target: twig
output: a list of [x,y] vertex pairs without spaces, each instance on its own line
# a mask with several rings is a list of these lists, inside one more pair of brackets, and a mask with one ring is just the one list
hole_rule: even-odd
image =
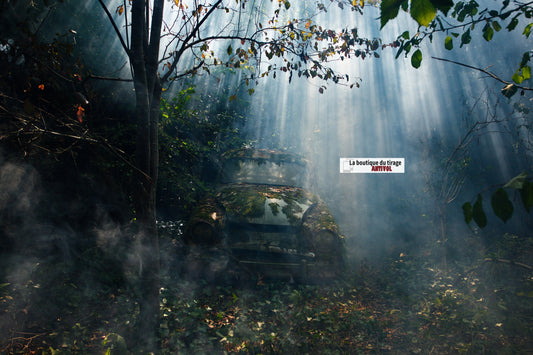
[[511,260],[498,258],[485,258],[484,261],[485,262],[493,261],[494,262],[504,263],[512,265],[515,265],[529,270],[533,270],[533,267],[529,265]]
[[131,79],[122,78],[112,77],[100,76],[94,75],[90,75],[84,80],[93,79],[110,81],[129,82],[133,82],[133,80]]
[[472,69],[483,73],[502,83],[506,85],[513,85],[518,89],[524,90],[533,91],[533,88],[525,87],[506,81],[502,79],[493,73],[481,68],[476,67],[466,64],[454,61],[447,59],[435,57],[432,56],[432,58],[438,60],[451,63]]
[[506,263],[504,264],[515,265],[524,268],[528,270],[533,270],[533,267],[529,265],[511,260],[498,258],[492,258],[486,257],[482,262],[482,263],[469,269],[462,273],[455,279],[454,284],[458,282],[461,279],[472,272],[482,267],[485,263],[491,262]]
[[130,50],[126,43],[125,42],[122,35],[119,30],[116,23],[113,18],[111,14],[102,0],[98,0],[98,1],[102,7],[108,17],[108,18],[112,25],[120,41],[123,48],[128,56],[130,56]]

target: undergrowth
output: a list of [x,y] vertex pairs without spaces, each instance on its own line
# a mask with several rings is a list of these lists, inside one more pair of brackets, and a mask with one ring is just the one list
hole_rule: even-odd
[[[200,280],[188,280],[172,275],[164,277],[161,292],[161,319],[159,333],[161,354],[235,353],[361,354],[385,353],[396,354],[464,353],[469,354],[527,354],[533,349],[533,273],[525,267],[501,261],[506,254],[501,247],[499,258],[480,258],[476,263],[462,266],[457,264],[445,271],[430,263],[426,254],[412,255],[401,253],[390,258],[379,266],[359,265],[343,279],[326,284],[313,285],[264,280],[259,278],[245,285],[218,285]],[[46,292],[42,287],[52,287],[32,281],[20,286],[5,283],[0,286],[0,322],[3,331],[0,341],[0,352],[8,354],[120,354],[138,353],[131,346],[134,326],[137,321],[138,307],[128,287],[91,289],[71,280],[56,284]],[[54,309],[42,310],[44,304],[56,304]]]

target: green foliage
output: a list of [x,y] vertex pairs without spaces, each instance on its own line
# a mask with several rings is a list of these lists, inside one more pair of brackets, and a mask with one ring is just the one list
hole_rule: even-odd
[[507,193],[503,188],[499,188],[493,193],[491,200],[491,205],[495,215],[505,222],[512,216],[513,212],[513,205],[509,199]]
[[[523,172],[512,179],[501,187],[497,188],[492,194],[491,199],[491,206],[494,214],[504,222],[508,220],[512,217],[514,210],[513,204],[509,198],[506,189],[518,190],[520,194],[523,206],[528,213],[533,205],[533,183],[528,180],[528,174]],[[468,202],[464,203],[462,207],[465,222],[469,224],[473,219],[480,228],[484,228],[487,224],[487,217],[483,209],[482,202],[482,198],[481,194],[478,194],[477,199],[473,206]]]
[[445,40],[445,48],[448,50],[452,50],[453,48],[453,40],[451,36],[447,36]]
[[198,95],[193,87],[188,87],[180,91],[170,100],[163,99],[161,104],[160,139],[160,171],[158,191],[160,209],[182,216],[190,212],[198,199],[209,189],[208,182],[217,176],[216,158],[226,150],[241,147],[244,143],[240,130],[245,121],[243,116],[237,112],[242,109],[242,101],[236,101],[228,106],[228,97],[222,94],[218,97]]
[[[341,282],[327,285],[293,284],[256,278],[250,283],[232,286],[222,286],[199,280],[188,281],[173,277],[163,277],[160,298],[160,318],[158,340],[161,354],[202,353],[208,350],[214,353],[427,353],[481,352],[490,348],[496,353],[519,353],[532,346],[533,281],[529,269],[519,266],[531,259],[533,239],[510,235],[505,235],[489,248],[472,248],[468,265],[457,263],[447,272],[435,267],[435,246],[423,246],[418,254],[396,253],[378,266],[361,265]],[[27,353],[64,354],[115,354],[138,353],[139,349],[128,347],[134,343],[131,330],[138,317],[138,304],[133,300],[131,289],[82,289],[66,283],[59,283],[54,290],[54,301],[67,297],[71,304],[60,309],[60,316],[49,319],[47,323],[35,318],[34,308],[25,308],[34,301],[40,305],[44,286],[29,281],[21,290],[9,285],[0,299],[5,318],[32,325],[31,332],[17,333],[5,332],[0,335],[0,352],[7,354]],[[51,268],[47,272],[62,271]]]
[[[509,31],[514,31],[522,21],[533,18],[533,3],[522,3],[516,0],[509,0],[503,1],[499,9],[483,8],[476,0],[459,1],[455,3],[449,0],[443,1],[421,0],[388,0],[381,2],[381,27],[397,17],[400,7],[405,11],[409,10],[411,16],[420,28],[413,37],[405,37],[406,31],[398,36],[395,47],[399,48],[396,57],[403,53],[407,56],[412,46],[417,48],[424,39],[428,37],[431,42],[435,33],[440,32],[445,33],[444,46],[447,50],[453,50],[453,37],[460,37],[460,47],[470,44],[474,33],[475,25],[483,25],[481,36],[488,42],[493,40],[495,33],[500,31],[503,25]],[[531,70],[528,64],[530,60],[530,54],[529,50],[523,54],[523,58],[512,79],[517,85],[531,78]],[[507,85],[501,93],[507,97],[512,97],[517,91],[517,87]],[[421,60],[421,56],[417,50],[410,60],[414,67],[419,68]],[[533,24],[528,22],[521,34],[529,38]]]
[[421,64],[422,58],[422,53],[420,49],[417,49],[413,54],[411,58],[411,63],[414,68],[419,68]]
[[405,0],[383,0],[380,5],[381,17],[380,15],[381,25],[381,29],[386,25],[388,21],[397,17],[400,7],[404,10],[407,10],[409,1]]
[[412,18],[421,26],[428,26],[433,21],[437,14],[437,10],[440,11],[446,15],[453,5],[453,0],[447,0],[388,0],[386,1],[382,1],[380,6],[381,14],[381,27],[383,28],[387,23],[389,21],[397,17],[400,8],[405,11],[409,11]]
[[411,0],[410,13],[412,17],[419,25],[424,26],[428,26],[435,17],[437,13],[437,9],[434,6],[430,0]]
[[127,347],[125,339],[120,335],[116,333],[111,333],[106,335],[103,341],[103,346],[106,350],[106,354],[121,355],[126,355],[129,353]]
[[[487,219],[484,210],[483,212],[482,198],[481,194],[478,194],[477,200],[474,204],[472,212],[472,216],[477,225],[481,228],[485,227],[487,223]],[[465,219],[466,221],[466,217],[465,215]]]
[[483,31],[483,38],[487,41],[491,41],[492,37],[493,39],[494,32],[493,28],[492,28],[490,23],[488,23],[484,26]]

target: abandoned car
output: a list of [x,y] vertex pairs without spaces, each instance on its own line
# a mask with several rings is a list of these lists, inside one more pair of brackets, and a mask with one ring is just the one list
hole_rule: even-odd
[[[240,270],[262,277],[285,277],[303,280],[335,277],[343,263],[344,255],[344,241],[337,224],[323,201],[317,196],[307,191],[302,187],[309,176],[306,161],[298,156],[278,151],[259,149],[241,149],[228,152],[223,155],[218,180],[219,184],[215,194],[200,203],[186,227],[185,238],[188,245],[205,256],[206,251],[211,251],[212,261],[204,263],[204,271]],[[198,260],[199,255],[195,255],[193,259]]]

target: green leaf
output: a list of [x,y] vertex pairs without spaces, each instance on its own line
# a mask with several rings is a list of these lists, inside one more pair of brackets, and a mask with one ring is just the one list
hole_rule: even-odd
[[520,192],[522,201],[525,209],[529,213],[530,210],[533,205],[533,183],[529,181],[525,181],[522,188]]
[[517,88],[516,85],[512,84],[508,84],[508,85],[504,87],[501,91],[502,94],[508,98],[510,98],[517,92]]
[[528,24],[524,29],[523,34],[524,35],[528,38],[529,38],[531,31],[531,29],[533,25],[533,23]]
[[227,49],[227,54],[230,55],[232,54],[233,50],[231,45],[229,45]]
[[470,29],[463,33],[463,35],[461,37],[461,47],[465,44],[471,43],[470,42],[471,40]]
[[428,26],[436,16],[437,11],[433,5],[429,0],[411,0],[411,6],[410,10],[411,16],[420,26]]
[[492,21],[492,25],[495,31],[498,32],[501,30],[501,26],[498,21]]
[[462,205],[463,213],[466,224],[469,224],[472,220],[473,217],[472,206],[470,202],[467,202]]
[[483,210],[482,203],[482,199],[481,194],[478,194],[477,200],[476,201],[473,206],[473,218],[476,223],[480,228],[484,228],[487,224],[487,218]]
[[422,59],[422,53],[420,49],[417,49],[413,54],[411,58],[411,63],[413,67],[418,69],[420,67]]
[[401,37],[405,39],[408,40],[410,39],[410,35],[409,31],[405,31],[401,34],[400,38]]
[[289,1],[285,1],[285,8],[288,10],[289,9],[291,5]]
[[524,66],[526,67],[523,67],[521,71],[522,71],[522,76],[524,80],[527,80],[531,78],[531,70],[529,66]]
[[492,196],[491,201],[492,208],[496,216],[503,220],[505,222],[510,219],[513,213],[513,205],[509,199],[507,193],[503,188],[498,188],[500,189],[496,190]]
[[493,37],[494,33],[494,31],[488,22],[484,27],[483,30],[483,37],[486,41],[490,41]]
[[528,175],[526,172],[522,172],[522,173],[518,175],[513,178],[503,186],[503,188],[522,189]]
[[517,17],[514,17],[511,21],[507,27],[508,32],[509,31],[513,31],[516,27],[518,25],[519,21]]
[[529,51],[524,53],[520,64],[520,67],[525,67],[530,60],[530,53]]
[[449,11],[453,6],[454,4],[453,0],[430,0],[433,5],[436,9],[440,11],[445,15],[447,15]]
[[383,0],[380,5],[381,17],[380,15],[381,28],[383,28],[389,20],[396,18],[398,14],[400,6],[405,5],[403,4],[408,2],[405,0]]
[[513,75],[512,78],[513,81],[518,84],[521,84],[524,79],[522,75],[520,73],[518,69]]
[[448,36],[445,38],[444,45],[447,50],[452,50],[453,48],[453,40],[451,36]]

